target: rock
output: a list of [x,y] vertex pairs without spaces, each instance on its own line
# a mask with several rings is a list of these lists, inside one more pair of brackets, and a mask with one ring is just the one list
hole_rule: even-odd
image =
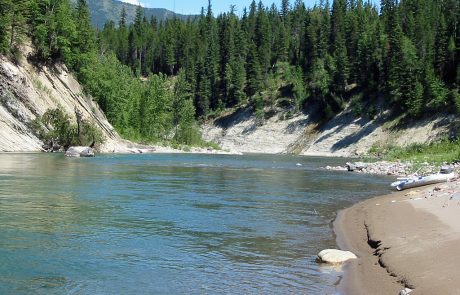
[[460,193],[458,192],[454,193],[453,193],[450,198],[449,200],[453,200],[460,201]]
[[449,165],[443,165],[442,167],[441,165],[440,173],[447,174],[448,174],[454,171],[454,167]]
[[318,258],[319,262],[331,264],[341,264],[351,259],[357,259],[357,256],[353,253],[349,251],[344,251],[333,249],[327,249],[322,251],[318,254]]
[[349,172],[353,172],[356,168],[357,167],[353,164],[349,163],[345,164],[347,165],[347,169]]
[[85,148],[80,154],[80,157],[94,157],[95,155],[94,150],[90,147]]
[[348,171],[352,172],[356,170],[358,171],[362,171],[366,169],[368,166],[368,164],[360,162],[353,163],[347,162],[346,164]]
[[58,143],[53,143],[52,146],[52,150],[53,152],[57,152],[62,149],[61,145],[57,144]]
[[43,151],[47,152],[51,152],[52,150],[52,146],[48,144],[43,144],[42,147]]
[[404,289],[399,292],[399,295],[408,295],[414,290],[407,288]]
[[90,147],[71,147],[66,151],[65,155],[68,157],[94,157],[95,155],[94,150]]

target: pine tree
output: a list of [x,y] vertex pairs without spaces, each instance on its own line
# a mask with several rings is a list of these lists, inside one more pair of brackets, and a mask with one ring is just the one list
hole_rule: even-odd
[[178,75],[174,88],[172,108],[173,115],[173,125],[175,128],[174,141],[177,143],[190,145],[194,143],[196,134],[195,129],[195,108],[193,104],[191,92],[191,85],[187,82],[184,71],[180,71]]
[[205,117],[208,115],[210,107],[210,101],[212,93],[212,89],[211,82],[208,75],[209,70],[206,69],[205,64],[203,60],[200,60],[196,68],[196,77],[195,104],[197,111],[197,117]]
[[348,57],[346,45],[345,28],[346,4],[345,0],[334,0],[332,9],[331,22],[331,51],[336,63],[336,71],[334,75],[334,82],[333,89],[339,92],[339,93],[344,91],[347,84],[348,76],[349,72],[348,63]]
[[259,92],[262,88],[263,79],[262,72],[261,68],[259,63],[260,59],[257,52],[256,43],[252,42],[249,47],[247,61],[247,79],[246,77],[247,83],[246,92],[248,96],[253,96]]
[[117,52],[118,46],[118,31],[116,28],[115,22],[113,21],[108,21],[104,26],[102,31],[98,33],[99,45],[100,51],[104,53],[108,51],[115,52]]
[[225,14],[219,16],[217,21],[219,25],[220,55],[219,68],[220,82],[220,95],[223,96],[224,103],[228,105],[228,101],[231,100],[230,95],[230,90],[232,86],[231,81],[232,81],[233,73],[232,63],[235,58],[235,27],[234,20],[235,16],[233,10],[229,15]]
[[72,64],[73,64],[71,50],[72,52],[72,45],[76,38],[76,29],[72,13],[72,8],[68,0],[47,0],[45,1],[38,1],[36,9],[33,13],[34,25],[34,36],[33,40],[39,57],[46,60],[53,58],[62,58]]
[[290,9],[290,5],[289,0],[282,0],[281,5],[281,15],[285,21],[286,23],[286,19],[288,18],[288,16]]
[[175,36],[173,31],[172,28],[168,27],[169,28],[165,31],[165,35],[163,37],[163,46],[164,64],[166,69],[166,73],[170,75],[174,75],[174,69],[176,64],[175,45]]
[[74,68],[77,70],[81,68],[85,62],[89,62],[89,54],[93,52],[95,48],[95,34],[91,24],[91,19],[89,9],[86,0],[78,0],[78,1],[75,13],[76,38],[72,47],[75,55],[76,55]]
[[10,48],[9,44],[10,39],[8,33],[12,23],[12,16],[11,12],[13,7],[13,4],[11,0],[0,0],[0,53],[6,54],[5,53],[9,52]]
[[271,7],[269,15],[269,21],[271,24],[272,33],[271,31],[272,38],[272,42],[271,46],[272,56],[271,65],[275,65],[279,61],[286,62],[288,59],[288,55],[289,41],[290,39],[288,35],[288,30],[283,19],[281,18],[277,9],[274,3]]
[[258,63],[262,71],[262,75],[266,75],[268,71],[271,67],[271,30],[269,21],[264,7],[260,0],[258,8],[256,19],[255,30],[255,45],[258,49],[257,56],[260,58]]
[[218,109],[222,107],[222,102],[220,99],[219,93],[218,68],[218,55],[219,49],[217,28],[216,21],[213,15],[211,1],[209,0],[208,3],[207,13],[205,19],[205,30],[207,34],[206,41],[207,39],[207,45],[206,52],[204,60],[205,72],[204,79],[208,80],[209,89],[210,91],[209,96],[210,108],[214,110]]
[[128,57],[129,47],[128,40],[129,32],[128,32],[126,20],[127,14],[124,6],[123,6],[120,17],[119,27],[119,31],[118,35],[119,37],[117,44],[118,44],[117,49],[117,55],[119,59],[122,63],[127,64],[128,62]]
[[88,5],[86,0],[78,0],[75,16],[76,21],[77,33],[77,40],[76,45],[78,46],[80,53],[87,53],[93,50],[95,44],[94,35],[94,31],[91,25],[91,19]]
[[13,6],[12,4],[11,11],[11,22],[9,30],[9,48],[12,53],[16,56],[20,51],[20,47],[26,34],[28,29],[27,26],[27,19],[29,15],[29,4],[30,4],[28,0],[17,0]]
[[303,60],[303,53],[302,49],[305,45],[304,46],[302,38],[304,35],[305,24],[306,14],[306,10],[304,4],[302,0],[295,0],[294,7],[291,13],[290,22],[291,26],[290,35],[290,59],[292,64],[297,66],[304,62]]

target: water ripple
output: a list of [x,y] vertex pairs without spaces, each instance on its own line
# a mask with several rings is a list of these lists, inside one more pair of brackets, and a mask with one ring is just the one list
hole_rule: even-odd
[[282,156],[134,155],[103,156],[89,160],[67,159],[60,155],[0,155],[0,294],[260,294],[334,294],[334,284],[340,274],[335,270],[322,268],[313,261],[319,249],[336,246],[329,225],[337,210],[369,196],[386,191],[387,179],[317,170],[322,165],[334,165],[345,160]]

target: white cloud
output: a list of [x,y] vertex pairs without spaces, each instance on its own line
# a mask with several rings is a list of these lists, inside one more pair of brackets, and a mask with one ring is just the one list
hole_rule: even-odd
[[136,5],[145,6],[141,4],[139,0],[118,0],[122,2],[131,4]]

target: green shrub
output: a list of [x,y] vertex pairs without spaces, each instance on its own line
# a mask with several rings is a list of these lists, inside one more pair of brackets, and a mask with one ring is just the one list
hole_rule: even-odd
[[417,163],[425,162],[434,163],[452,162],[460,159],[460,140],[452,140],[444,139],[428,144],[421,144],[415,143],[405,147],[400,147],[391,145],[377,146],[373,146],[369,151],[369,153],[383,158],[387,160],[396,160],[411,161]]
[[67,148],[73,145],[81,145],[85,146],[93,144],[97,145],[103,143],[103,136],[101,131],[91,122],[84,120],[81,121],[79,129],[77,124],[72,124],[71,117],[59,108],[47,110],[44,115],[35,119],[30,125],[38,137],[44,142],[51,145],[56,144]]
[[460,113],[460,94],[458,89],[454,89],[450,91],[449,95],[449,99],[453,104],[455,107],[455,112]]

